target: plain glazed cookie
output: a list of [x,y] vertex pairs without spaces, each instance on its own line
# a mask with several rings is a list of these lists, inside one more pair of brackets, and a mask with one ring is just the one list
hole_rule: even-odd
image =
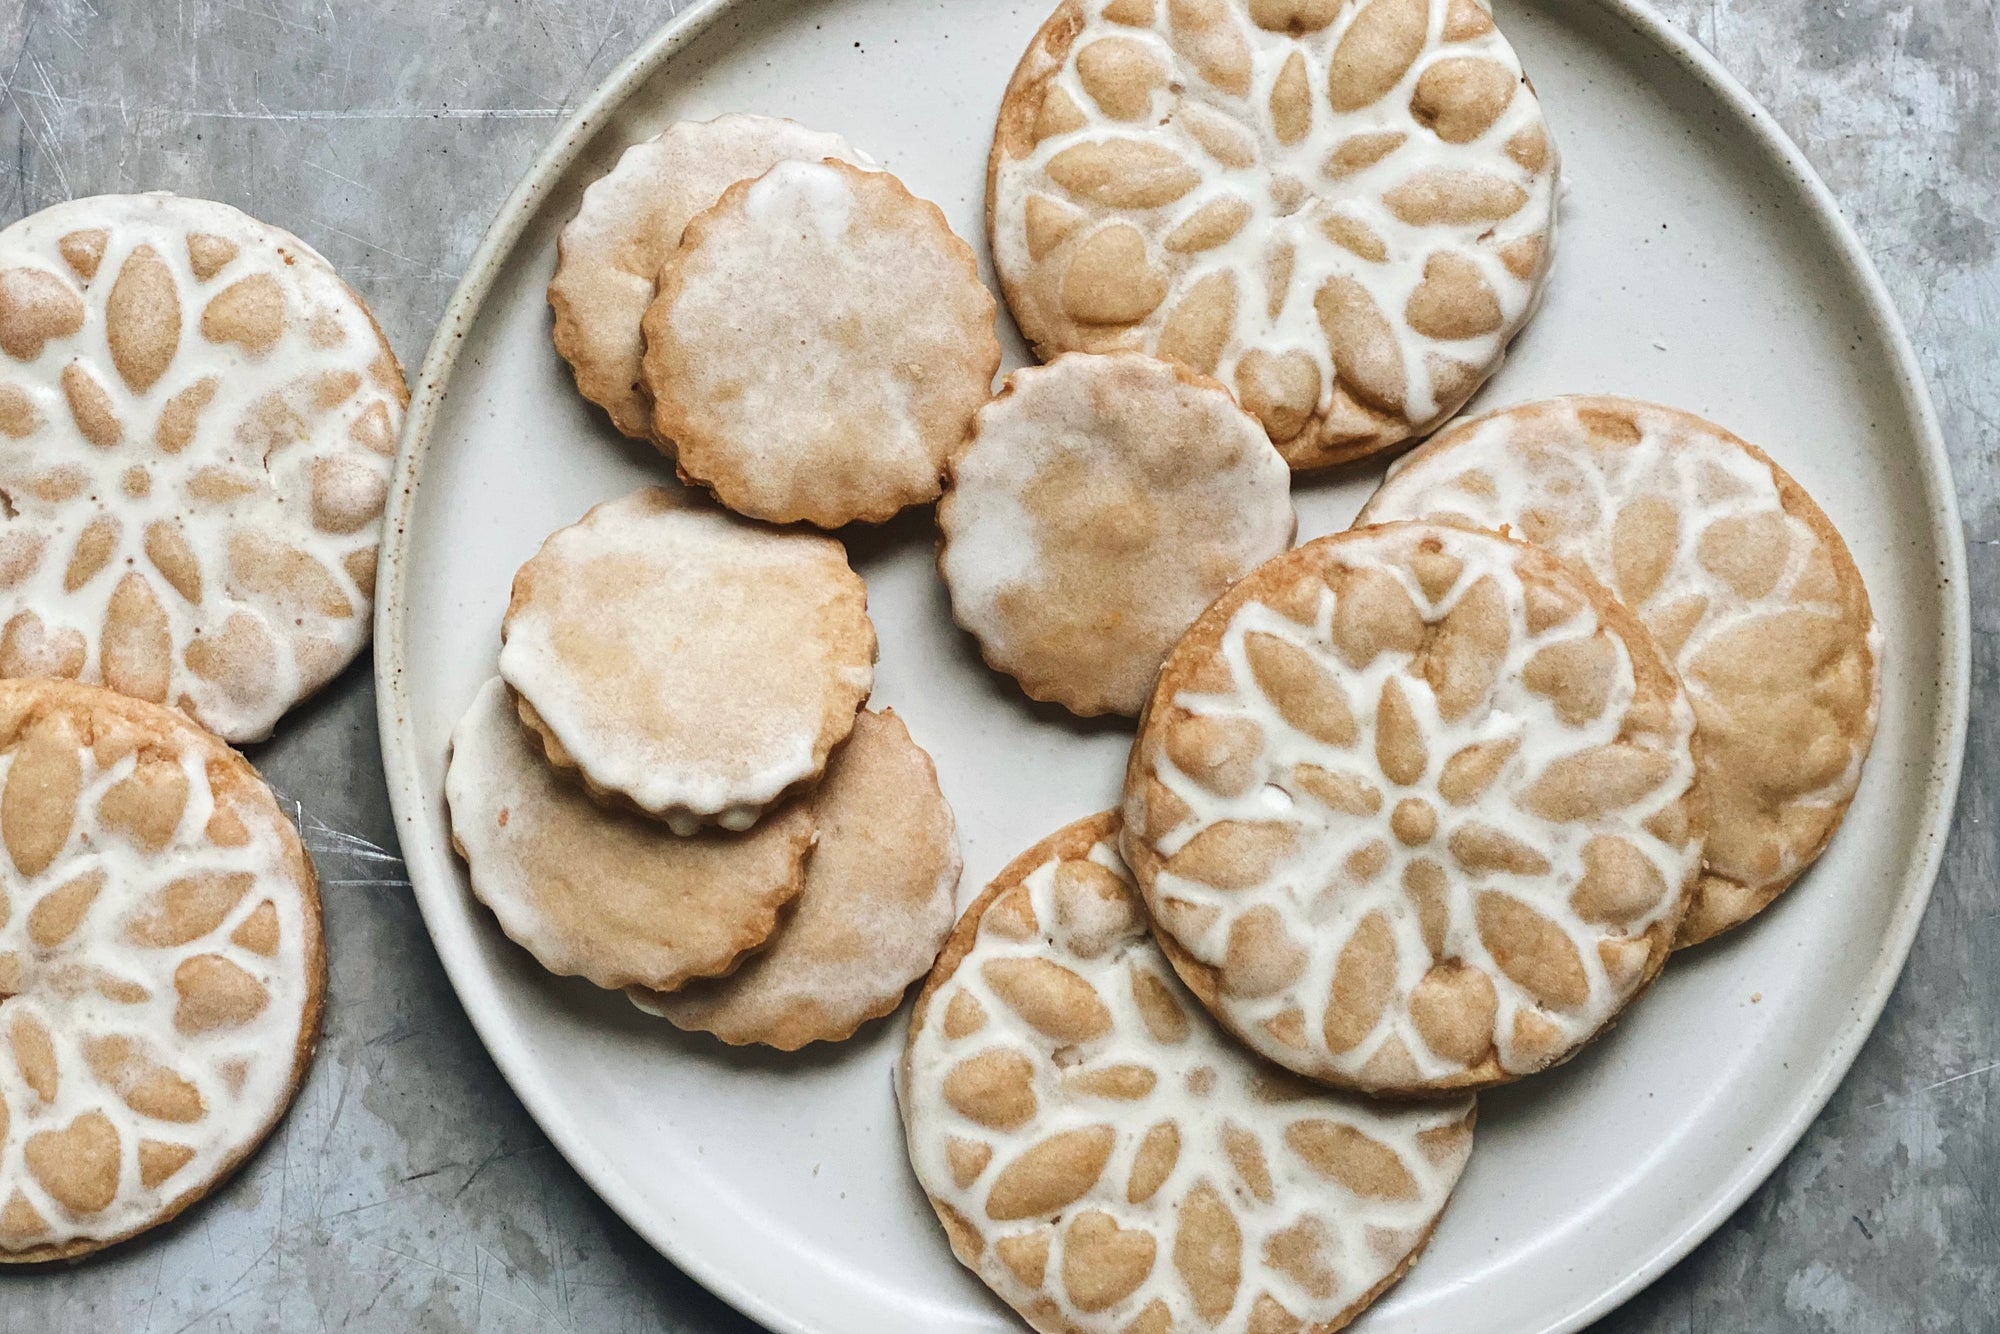
[[961,445],[1000,365],[995,303],[980,279],[972,249],[952,233],[936,205],[915,198],[891,174],[830,162],[782,162],[755,181],[740,182],[687,226],[681,246],[661,269],[658,295],[645,316],[644,377],[655,398],[654,432],[675,442],[679,470],[737,512],[776,522],[807,521],[822,527],[886,520],[901,509],[937,498],[947,456]]
[[955,459],[937,517],[944,537],[938,559],[958,623],[976,636],[988,664],[1015,677],[1032,698],[1060,703],[1080,715],[1140,712],[1165,654],[1196,616],[1234,581],[1290,545],[1296,529],[1288,467],[1222,385],[1146,356],[1073,354],[1009,375],[999,396],[980,411],[970,444]]
[[953,921],[961,861],[953,813],[939,790],[933,764],[893,712],[861,712],[853,733],[835,752],[811,800],[816,839],[801,893],[768,946],[727,977],[713,982],[696,981],[670,994],[633,989],[632,1002],[684,1029],[706,1031],[733,1045],[756,1043],[792,1051],[815,1041],[844,1041],[864,1023],[892,1012],[914,980],[926,973]]
[[289,1105],[312,1060],[325,984],[319,899],[313,867],[273,795],[244,758],[172,710],[72,682],[0,680],[0,1148],[0,1264],[77,1258],[169,1220],[212,1190],[262,1142]]
[[1879,712],[1881,639],[1859,574],[1838,531],[1800,486],[1759,450],[1709,422],[1677,410],[1620,398],[1572,397],[1524,405],[1455,425],[1398,466],[1364,511],[1361,522],[1424,517],[1510,531],[1588,569],[1633,609],[1676,663],[1699,722],[1702,782],[1711,810],[1704,869],[1677,943],[1696,944],[1761,912],[1817,857],[1841,821],[1858,783]]
[[705,822],[741,830],[778,797],[819,777],[831,749],[846,737],[872,685],[876,642],[863,584],[834,538],[754,524],[664,488],[648,488],[595,508],[577,523],[556,532],[515,575],[498,668],[554,767],[576,775],[597,799],[662,819],[683,835]]
[[1693,709],[1641,623],[1596,582],[1538,548],[1458,527],[1403,523],[1352,531],[1308,543],[1251,575],[1205,613],[1167,662],[1134,746],[1126,778],[1124,846],[1176,970],[1225,1025],[1263,1054],[1304,1075],[1373,1092],[1418,1094],[1492,1086],[1558,1063],[1612,1022],[1663,966],[1699,870],[1705,807],[1696,784]]
[[381,508],[408,394],[398,364],[362,300],[301,240],[220,203],[154,194],[86,198],[53,206],[0,231],[0,488],[8,502],[0,530],[0,676],[69,678],[104,684],[143,700],[174,704],[232,742],[263,739],[286,710],[335,676],[369,640]]
[[651,439],[653,400],[641,376],[641,319],[654,296],[659,268],[679,244],[688,220],[711,205],[736,181],[755,178],[780,161],[837,159],[865,165],[866,161],[839,135],[810,130],[787,119],[731,113],[705,122],[678,122],[654,138],[628,146],[612,169],[584,190],[578,212],[558,236],[558,264],[547,294],[554,313],[553,339],[557,351],[571,366],[580,394],[605,409],[619,431],[639,439]]
[[1362,457],[1429,430],[1452,414],[1498,366],[1508,342],[1534,311],[1548,267],[1556,215],[1557,160],[1538,101],[1482,0],[1066,0],[1035,37],[1006,90],[989,161],[988,224],[994,262],[1013,316],[1044,360],[1061,351],[1132,349],[1172,358],[1232,386],[1295,469],[1320,468]]
[[453,732],[445,789],[456,851],[467,864],[473,894],[493,911],[504,932],[553,974],[583,977],[600,987],[678,987],[691,979],[725,974],[772,935],[784,906],[801,892],[813,828],[808,802],[791,801],[744,834],[709,829],[684,837],[639,816],[604,809],[550,770],[517,720],[505,686],[496,677],[486,682]]
[[1056,1334],[1159,1334],[1207,1329],[1223,1334],[1340,1330],[1403,1275],[1427,1242],[1471,1151],[1474,1110],[1469,1099],[1392,1106],[1305,1084],[1247,1053],[1207,1018],[1165,965],[1116,848],[1116,815],[1079,820],[1014,860],[961,918],[918,1000],[897,1082],[910,1159],[959,1259],[1036,1329]]

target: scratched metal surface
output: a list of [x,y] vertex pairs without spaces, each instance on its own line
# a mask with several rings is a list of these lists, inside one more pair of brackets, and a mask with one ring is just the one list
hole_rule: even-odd
[[[1972,548],[1977,696],[1960,818],[1933,906],[1885,1019],[1824,1115],[1781,1169],[1710,1242],[1600,1328],[1620,1334],[1749,1330],[1878,1331],[2000,1329],[2000,898],[1992,822],[2000,792],[2000,518],[1993,441],[2000,410],[2000,13],[1995,0],[1663,0],[1662,7],[1719,56],[1806,149],[1870,247],[1911,328],[1944,417]],[[437,964],[401,873],[379,769],[372,684],[362,663],[252,755],[275,784],[302,800],[308,838],[324,876],[333,978],[321,1055],[292,1113],[270,1145],[214,1200],[150,1239],[68,1272],[0,1276],[0,1334],[334,1329],[395,1332],[748,1330],[614,1219],[550,1148],[486,1059]],[[415,364],[487,220],[569,106],[680,3],[649,0],[0,0],[0,223],[71,195],[161,187],[237,203],[310,239],[369,297],[406,364]]]

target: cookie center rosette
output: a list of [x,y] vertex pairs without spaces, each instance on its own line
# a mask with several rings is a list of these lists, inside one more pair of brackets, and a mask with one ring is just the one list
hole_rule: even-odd
[[1457,423],[1400,463],[1363,511],[1362,522],[1422,518],[1515,532],[1592,572],[1634,610],[1679,670],[1699,722],[1703,785],[1712,807],[1702,877],[1678,943],[1695,944],[1740,924],[1764,909],[1811,864],[1838,826],[1857,787],[1879,714],[1881,639],[1861,577],[1837,529],[1799,484],[1754,446],[1689,413],[1623,398],[1579,396],[1530,403]]
[[1423,1093],[1501,1083],[1560,1061],[1610,1022],[1663,964],[1699,868],[1705,807],[1695,787],[1694,711],[1641,624],[1600,586],[1543,552],[1492,534],[1419,524],[1391,524],[1317,540],[1266,565],[1209,608],[1167,662],[1127,770],[1125,846],[1173,964],[1211,1011],[1258,1051],[1301,1074],[1377,1092]]

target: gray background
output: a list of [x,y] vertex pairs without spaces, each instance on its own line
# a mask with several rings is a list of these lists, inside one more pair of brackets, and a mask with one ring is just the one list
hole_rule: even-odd
[[[2000,558],[1993,436],[2000,414],[2000,18],[1995,0],[1662,0],[1661,8],[1714,52],[1805,148],[1874,256],[1915,339],[1951,445],[1972,559],[1976,701],[1959,820],[1931,908],[1888,1012],[1825,1113],[1770,1181],[1695,1255],[1598,1328],[1612,1332],[2000,1330],[2000,914],[1992,830],[2000,768],[2000,607],[1990,595]],[[0,1277],[0,1334],[337,1328],[356,1331],[749,1330],[640,1241],[584,1188],[523,1112],[480,1047],[438,964],[401,873],[379,769],[372,684],[364,661],[252,756],[279,788],[308,798],[307,833],[324,876],[332,980],[322,1052],[292,1114],[265,1150],[215,1200],[153,1237],[72,1271]],[[0,0],[0,223],[73,195],[159,187],[235,202],[310,239],[369,297],[407,366],[414,368],[487,219],[574,102],[681,3],[639,0]]]

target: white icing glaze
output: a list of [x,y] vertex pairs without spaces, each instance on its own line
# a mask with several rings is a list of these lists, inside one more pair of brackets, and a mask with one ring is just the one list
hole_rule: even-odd
[[843,177],[817,162],[789,161],[776,164],[753,184],[745,197],[744,210],[749,219],[766,224],[801,218],[810,223],[822,243],[837,243],[847,229],[856,202]]
[[[930,994],[898,1075],[911,1164],[926,1192],[977,1232],[983,1249],[965,1262],[1037,1328],[1116,1334],[1153,1301],[1167,1306],[1172,1330],[1248,1331],[1259,1295],[1268,1294],[1310,1328],[1350,1313],[1396,1272],[1432,1229],[1471,1151],[1470,1133],[1451,1134],[1472,1112],[1466,1098],[1398,1105],[1294,1084],[1252,1057],[1210,1021],[1175,978],[1146,929],[1127,870],[1108,837],[1089,848],[1089,860],[1113,873],[1128,891],[1122,902],[1064,916],[1056,904],[1057,858],[1051,855],[1022,880],[1040,930],[1023,941],[997,930],[991,911],[953,973]],[[1058,1133],[1108,1123],[1116,1140],[1094,1184],[1077,1199],[1047,1213],[996,1222],[985,1211],[997,1179],[1031,1147]],[[1085,1310],[1063,1284],[1068,1221],[1095,1210],[1155,1240],[1151,1270],[1130,1294],[1107,1306]],[[1037,1029],[996,990],[985,970],[997,961],[1051,961],[1087,983],[1110,1015],[1106,1032],[1080,1042],[1063,1042]],[[1176,1220],[1190,1191],[1203,1186],[1216,1193],[1240,1228],[1240,1280],[1224,1313],[1199,1314],[1175,1259]],[[995,1048],[1021,1054],[1032,1066],[1033,1113],[1015,1127],[999,1131],[955,1108],[945,1094],[946,1077],[964,1059]],[[1399,1163],[1409,1187],[1400,1199],[1364,1194],[1316,1169],[1287,1143],[1286,1130],[1303,1122],[1325,1122],[1365,1136]],[[1135,1204],[1129,1197],[1134,1163],[1146,1131],[1164,1122],[1178,1128],[1179,1156],[1156,1190]],[[1325,1270],[1317,1293],[1268,1258],[1273,1236],[1309,1221],[1325,1231],[1315,1259]],[[1132,977],[1149,973],[1187,1019],[1187,1036],[1173,1043],[1155,1036],[1134,997]],[[1122,1064],[1143,1067],[1156,1077],[1142,1096],[1126,1099],[1088,1095],[1068,1081]],[[1029,1286],[998,1257],[996,1242],[1037,1233],[1049,1238],[1045,1283]],[[1232,1128],[1254,1138],[1270,1180],[1264,1193],[1241,1175],[1223,1141]],[[957,1184],[947,1146],[953,1141],[992,1146],[991,1158],[965,1186]],[[946,1010],[958,996],[974,1000],[985,1019],[974,1031],[947,1038]],[[1428,1132],[1447,1136],[1435,1159],[1419,1138]]]
[[[504,627],[499,674],[533,709],[589,782],[688,832],[703,822],[746,829],[769,802],[818,773],[873,683],[874,636],[865,614],[865,593],[838,540],[814,534],[768,528],[656,487],[595,508],[584,519],[553,534],[522,572]],[[530,570],[538,571],[532,592],[520,591]]]
[[[39,423],[31,434],[0,449],[0,487],[12,504],[1,531],[10,554],[28,542],[46,543],[36,567],[0,591],[0,623],[32,611],[52,633],[80,632],[86,650],[80,680],[103,683],[102,630],[114,592],[129,571],[143,576],[164,616],[171,645],[171,675],[164,696],[231,741],[261,740],[292,703],[322,686],[367,643],[371,630],[372,568],[388,474],[403,416],[402,379],[366,308],[319,254],[297,238],[218,202],[152,194],[87,198],[54,205],[0,232],[0,277],[23,268],[52,277],[82,300],[86,319],[74,334],[49,338],[30,362],[0,356],[0,384],[26,396]],[[106,305],[128,258],[143,245],[170,271],[179,306],[178,346],[163,373],[141,392],[115,368],[106,333]],[[284,298],[284,326],[267,350],[210,341],[202,333],[204,312],[220,293],[251,277],[276,283]],[[231,681],[206,679],[188,666],[187,649],[244,617],[274,646],[269,661]],[[319,567],[288,592],[250,587],[229,554],[237,534],[283,544]],[[155,568],[143,541],[150,524],[176,521],[201,570],[201,601],[191,603]],[[87,440],[65,400],[62,372],[80,363],[102,391],[123,437],[108,447]],[[156,444],[156,428],[170,400],[211,376],[215,387],[185,448],[171,453]],[[108,514],[120,528],[111,553],[95,574],[75,590],[66,587],[65,570],[86,524]],[[93,278],[85,282],[61,256],[61,238],[94,228],[109,234]],[[223,238],[239,251],[204,281],[190,264],[189,234]],[[233,499],[201,500],[188,487],[205,470],[226,470],[247,488]],[[38,496],[39,483],[61,468],[81,477],[73,498],[51,501]],[[323,409],[312,403],[318,388],[346,375],[354,384]],[[342,532],[315,523],[317,499]],[[342,562],[366,559],[366,584]],[[137,494],[126,479],[138,470],[147,478]]]
[[[61,850],[41,873],[26,877],[0,852],[0,897],[12,908],[0,923],[0,958],[19,965],[18,993],[0,1001],[0,1054],[13,1042],[14,1058],[0,1058],[0,1093],[9,1125],[0,1139],[0,1209],[22,1200],[46,1222],[46,1230],[13,1238],[14,1249],[124,1237],[227,1171],[260,1140],[290,1101],[301,1030],[322,969],[316,890],[295,878],[285,854],[297,838],[272,804],[230,803],[250,835],[241,847],[221,846],[204,832],[216,805],[199,734],[179,720],[161,740],[188,784],[186,802],[170,840],[156,853],[103,826],[96,812],[106,791],[134,772],[132,754],[100,768],[88,746],[80,746],[83,778],[75,821]],[[117,1194],[102,1211],[74,1213],[52,1196],[26,1164],[31,1141],[46,1132],[60,1132],[91,1111],[104,1114],[117,1134],[120,1160]],[[204,1109],[195,1121],[177,1121],[141,1114],[97,1079],[84,1052],[88,1041],[112,1037],[130,1039],[145,1059],[165,1066],[197,1091]],[[217,956],[261,985],[269,999],[249,1021],[190,1034],[176,1028],[176,970],[196,956]],[[155,911],[171,883],[201,874],[248,876],[248,887],[209,932],[179,943],[155,947],[127,934],[135,922]],[[53,946],[38,945],[32,935],[36,907],[55,891],[95,871],[104,881],[75,930]],[[52,1039],[56,1097],[45,1099],[29,1083],[20,1062],[20,1025],[37,1020]],[[139,1176],[141,1138],[192,1149],[188,1160],[150,1187]],[[275,910],[277,949],[268,957],[231,939],[265,903]],[[17,752],[0,755],[0,789],[12,773]]]
[[[1359,670],[1348,665],[1333,646],[1334,592],[1320,585],[1313,622],[1305,626],[1252,597],[1233,612],[1219,644],[1234,687],[1224,694],[1179,693],[1172,701],[1198,715],[1251,721],[1263,741],[1250,782],[1239,797],[1220,796],[1180,771],[1155,738],[1142,734],[1137,753],[1145,769],[1193,813],[1150,846],[1167,859],[1223,820],[1288,821],[1302,829],[1298,847],[1257,884],[1223,891],[1163,868],[1145,890],[1163,930],[1202,964],[1223,968],[1231,926],[1253,907],[1271,907],[1306,955],[1297,978],[1265,996],[1241,996],[1221,986],[1216,1009],[1255,1049],[1303,1075],[1372,1087],[1371,1060],[1392,1040],[1407,1048],[1420,1080],[1448,1087],[1468,1066],[1431,1050],[1410,1017],[1406,1000],[1433,963],[1416,907],[1402,885],[1405,868],[1422,858],[1445,867],[1450,919],[1439,960],[1461,959],[1488,974],[1499,996],[1493,1039],[1502,1071],[1515,1075],[1541,1068],[1590,1038],[1624,1006],[1645,977],[1613,978],[1598,945],[1641,935],[1658,922],[1677,921],[1700,862],[1700,840],[1678,847],[1647,830],[1647,821],[1679,800],[1694,784],[1693,711],[1681,691],[1672,696],[1668,777],[1633,804],[1583,819],[1560,821],[1533,815],[1518,803],[1553,763],[1616,741],[1635,690],[1630,647],[1615,632],[1612,684],[1602,712],[1580,725],[1560,718],[1551,699],[1523,685],[1523,667],[1542,648],[1586,639],[1607,626],[1587,603],[1539,634],[1527,629],[1519,546],[1489,535],[1441,526],[1404,524],[1330,537],[1345,565],[1389,572],[1435,624],[1480,580],[1490,576],[1502,589],[1510,630],[1505,656],[1484,701],[1454,721],[1441,717],[1436,696],[1405,651],[1385,650]],[[1473,900],[1484,890],[1500,890],[1558,927],[1575,949],[1589,987],[1586,1000],[1570,1009],[1547,1008],[1499,965],[1481,934]],[[1256,685],[1244,641],[1252,632],[1273,636],[1299,649],[1339,684],[1352,710],[1359,738],[1343,748],[1308,735],[1290,723]],[[1379,914],[1388,921],[1397,948],[1391,998],[1367,1036],[1344,1050],[1331,1050],[1320,1028],[1342,951],[1365,918]],[[1616,836],[1639,850],[1664,881],[1666,893],[1620,929],[1586,921],[1570,903],[1584,872],[1583,848],[1598,835]],[[1408,703],[1429,753],[1423,773],[1407,787],[1390,780],[1377,757],[1377,700],[1392,677]],[[1445,849],[1452,832],[1476,824],[1527,842],[1551,864],[1545,873],[1468,872]],[[1445,761],[1466,746],[1498,740],[1519,746],[1496,777],[1469,803],[1452,805],[1437,790]],[[1380,810],[1366,816],[1335,811],[1303,792],[1290,776],[1298,763],[1360,777],[1381,792]],[[1436,538],[1464,567],[1451,588],[1433,604],[1400,561],[1424,538]],[[1423,799],[1437,815],[1437,834],[1419,846],[1408,846],[1392,832],[1391,817],[1400,799]],[[1516,1018],[1525,1012],[1558,1030],[1554,1053],[1516,1051]],[[1287,1012],[1303,1012],[1304,1047],[1283,1041],[1265,1026]],[[1364,878],[1347,869],[1348,857],[1370,844],[1386,850],[1381,868]],[[1205,930],[1190,935],[1171,901],[1215,910]],[[1144,826],[1144,785],[1127,788],[1127,838]]]
[[[1804,519],[1786,509],[1771,466],[1733,436],[1686,413],[1629,400],[1556,399],[1490,414],[1456,426],[1423,449],[1398,461],[1356,524],[1436,517],[1523,535],[1525,515],[1543,515],[1531,539],[1587,569],[1609,588],[1619,589],[1613,530],[1618,514],[1635,497],[1657,497],[1671,504],[1683,534],[1653,589],[1642,598],[1624,598],[1648,625],[1664,624],[1677,605],[1698,597],[1706,608],[1671,653],[1697,711],[1713,706],[1724,721],[1735,711],[1698,668],[1704,649],[1792,609],[1840,620],[1847,612],[1831,591],[1801,590],[1814,559],[1825,561],[1824,543]],[[1701,536],[1726,521],[1767,517],[1781,521],[1789,540],[1782,570],[1767,589],[1753,597],[1703,562]],[[1880,709],[1881,630],[1870,614],[1863,634],[1868,668],[1866,713],[1844,766],[1821,786],[1789,798],[1789,805],[1844,808],[1856,790]],[[1764,868],[1727,867],[1755,883],[1787,884],[1809,861],[1784,843],[1765,843],[1776,860]],[[1578,414],[1607,406],[1639,428],[1636,441],[1612,445],[1594,438]]]
[[[1249,95],[1236,97],[1206,80],[1173,48],[1173,3],[1158,3],[1149,27],[1114,22],[1102,14],[1118,0],[1083,0],[1084,24],[1053,81],[1085,115],[1082,127],[1041,139],[1025,157],[997,156],[991,238],[996,267],[1011,286],[1024,283],[1032,268],[1061,263],[1097,229],[1087,221],[1046,256],[1029,256],[1025,211],[1030,195],[1064,196],[1046,171],[1052,158],[1080,144],[1135,138],[1166,147],[1200,174],[1199,184],[1161,209],[1096,209],[1097,214],[1137,225],[1146,235],[1148,257],[1171,275],[1169,293],[1123,344],[1153,352],[1178,299],[1211,274],[1235,274],[1237,298],[1233,323],[1213,375],[1232,386],[1244,353],[1304,351],[1320,369],[1316,413],[1338,415],[1336,367],[1313,297],[1328,277],[1350,278],[1366,289],[1393,329],[1407,379],[1403,437],[1421,434],[1463,403],[1477,381],[1446,398],[1436,393],[1429,355],[1476,367],[1480,380],[1498,368],[1510,339],[1535,311],[1555,237],[1558,171],[1552,142],[1545,167],[1531,172],[1509,158],[1504,147],[1520,131],[1547,128],[1514,50],[1496,26],[1465,41],[1442,37],[1452,0],[1428,0],[1429,26],[1425,47],[1394,85],[1359,109],[1335,110],[1328,98],[1329,59],[1366,6],[1348,3],[1327,27],[1301,36],[1266,30],[1248,18],[1244,0],[1222,0],[1249,49]],[[1519,80],[1510,103],[1489,128],[1467,143],[1446,143],[1411,111],[1415,87],[1432,65],[1469,56],[1500,65]],[[1492,332],[1444,341],[1419,334],[1404,314],[1432,256],[1442,250],[1470,260],[1498,302],[1502,320]],[[1384,193],[1425,172],[1468,172],[1505,181],[1525,191],[1525,202],[1500,222],[1407,223],[1384,203]],[[1103,37],[1138,42],[1174,73],[1168,85],[1152,90],[1148,114],[1124,120],[1104,115],[1078,75],[1078,57]],[[1247,204],[1247,219],[1227,241],[1186,255],[1162,246],[1163,239],[1205,206],[1225,198]],[[1303,54],[1311,111],[1309,129],[1291,145],[1281,142],[1266,109],[1284,66],[1293,54]],[[1181,118],[1188,105],[1215,113],[1249,141],[1254,160],[1232,166],[1206,151]],[[1322,170],[1335,148],[1356,135],[1407,134],[1402,145],[1377,162],[1338,178]],[[1331,213],[1360,222],[1382,242],[1384,257],[1370,261],[1328,238],[1320,224]],[[1498,257],[1502,246],[1541,234],[1543,258],[1527,279],[1517,278]],[[1289,245],[1294,257],[1286,294],[1275,313],[1265,301],[1268,256]],[[1331,420],[1323,427],[1327,444],[1340,442],[1339,427]]]

